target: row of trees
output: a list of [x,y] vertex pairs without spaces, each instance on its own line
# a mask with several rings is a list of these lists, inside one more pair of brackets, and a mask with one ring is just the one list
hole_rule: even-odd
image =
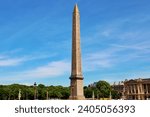
[[[35,95],[35,88],[34,86],[30,86],[15,84],[11,84],[13,85],[0,85],[0,100],[15,100],[19,99],[19,89],[20,91],[21,99],[24,100],[33,100]],[[48,99],[46,98],[51,99],[68,99],[69,97],[69,89],[68,87],[56,86],[46,86],[42,84],[39,84],[36,88],[36,99],[43,100]]]
[[112,99],[120,99],[121,98],[121,94],[117,91],[113,90],[111,86],[108,82],[104,81],[99,81],[97,82],[93,85],[91,87],[91,85],[87,87],[86,85],[84,88],[84,93],[86,98],[91,98],[93,95],[94,92],[94,97],[98,99],[101,98],[110,98],[110,95]]
[[[70,94],[70,90],[69,87],[57,86],[46,86],[42,84],[37,85],[36,87],[34,86],[30,86],[15,84],[11,84],[13,85],[0,85],[0,100],[15,100],[19,99],[19,89],[20,91],[21,99],[24,100],[31,100],[35,99],[35,87],[36,89],[36,99],[42,100],[49,99],[68,99]],[[111,91],[112,97],[113,99],[117,99],[120,98],[120,94],[117,92],[111,89],[111,87],[109,83],[105,81],[98,81],[95,86],[85,86],[84,89],[84,93],[86,98],[92,98],[94,91],[95,98],[109,98]]]

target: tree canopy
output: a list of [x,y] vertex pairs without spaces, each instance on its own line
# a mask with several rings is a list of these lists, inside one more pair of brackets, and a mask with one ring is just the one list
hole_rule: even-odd
[[[70,94],[70,88],[68,87],[59,86],[55,86],[51,85],[52,86],[46,86],[42,84],[38,84],[36,87],[35,85],[29,86],[17,84],[13,84],[9,85],[0,85],[0,100],[18,100],[19,98],[19,90],[20,92],[21,98],[19,99],[24,100],[31,100],[35,99],[35,90],[36,92],[36,99],[40,100],[53,99],[68,99]],[[111,92],[113,100],[114,99],[119,99],[121,96],[121,94],[116,91],[112,90],[110,84],[108,82],[104,81],[99,81],[94,84],[96,85],[90,86],[84,86],[84,94],[86,98],[92,98],[94,93],[94,97],[98,99],[103,98],[109,98]]]
[[[20,98],[18,98],[19,92],[20,89],[21,99],[22,100],[32,100],[34,99],[35,91],[35,86],[28,86],[17,84],[13,84],[11,85],[0,85],[0,100],[16,100]],[[48,98],[49,99],[68,99],[70,94],[69,95],[70,91],[69,93],[69,87],[55,86],[46,86],[42,84],[38,84],[40,85],[36,86],[36,98],[40,100],[44,100]]]

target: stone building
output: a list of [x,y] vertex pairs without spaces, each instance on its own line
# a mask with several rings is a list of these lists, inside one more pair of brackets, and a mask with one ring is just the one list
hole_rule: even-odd
[[115,84],[111,85],[112,89],[120,93],[123,93],[124,84],[121,82],[117,83],[119,84],[113,83]]
[[119,95],[118,99],[120,96],[120,99],[125,99],[124,92],[124,83],[123,82],[115,83],[115,81],[113,85],[111,85],[112,90],[117,91],[117,92]]
[[125,80],[124,83],[124,89],[123,94],[124,92],[125,99],[130,100],[143,100],[150,99],[150,78],[144,79],[138,78],[140,79],[136,79],[132,80],[134,79],[129,80]]

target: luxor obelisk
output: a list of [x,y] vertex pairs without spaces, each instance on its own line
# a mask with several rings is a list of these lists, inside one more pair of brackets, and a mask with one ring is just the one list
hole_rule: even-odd
[[77,4],[76,4],[74,8],[73,15],[73,19],[72,36],[72,67],[70,79],[71,81],[70,92],[70,96],[69,98],[73,100],[83,100],[85,99],[83,91],[83,78],[82,73],[81,56],[80,39],[80,17],[79,10]]

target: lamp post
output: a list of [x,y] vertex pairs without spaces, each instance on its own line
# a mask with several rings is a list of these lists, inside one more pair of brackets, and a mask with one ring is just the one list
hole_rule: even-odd
[[112,100],[112,95],[110,90],[109,99]]
[[122,95],[122,99],[125,100],[125,81],[122,81],[123,87]]
[[95,100],[95,95],[93,90],[92,95],[92,100]]
[[19,101],[21,98],[21,89],[19,89],[18,98]]
[[49,94],[48,89],[47,87],[46,97],[47,101],[49,98]]
[[36,88],[37,85],[35,81],[34,86],[34,100],[38,99],[37,98],[37,86]]

